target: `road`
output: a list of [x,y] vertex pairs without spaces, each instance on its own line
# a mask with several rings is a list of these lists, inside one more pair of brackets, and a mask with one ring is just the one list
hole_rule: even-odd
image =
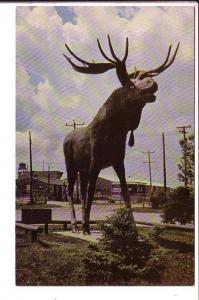
[[[93,203],[91,213],[91,220],[102,220],[106,218],[107,216],[111,216],[115,210],[116,210],[120,207],[119,205],[109,204],[99,204]],[[50,205],[58,205],[61,207],[53,207],[52,210],[52,219],[55,220],[70,220],[70,213],[69,206],[67,202],[61,202],[51,201],[47,203]],[[140,222],[145,221],[143,222],[161,223],[162,218],[160,213],[138,213],[134,212],[134,217],[136,222]],[[80,220],[82,219],[81,209],[81,205],[77,204],[76,206],[75,204],[76,216],[79,221]],[[16,221],[20,221],[21,219],[21,210],[17,210],[16,213]]]

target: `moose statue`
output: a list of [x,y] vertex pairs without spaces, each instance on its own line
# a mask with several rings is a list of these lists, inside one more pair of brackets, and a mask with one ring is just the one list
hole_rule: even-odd
[[98,74],[103,73],[111,69],[116,69],[116,73],[122,86],[115,90],[108,98],[89,125],[71,132],[64,138],[63,148],[68,179],[68,198],[71,211],[71,224],[74,231],[78,231],[73,199],[73,194],[74,186],[78,172],[80,176],[80,185],[82,208],[82,221],[84,234],[90,234],[90,228],[89,223],[91,207],[95,190],[96,182],[101,169],[112,166],[120,181],[121,189],[121,197],[127,207],[131,207],[128,192],[127,183],[125,177],[125,169],[124,164],[126,141],[128,131],[131,131],[129,145],[133,147],[134,141],[133,131],[137,129],[141,118],[142,110],[147,103],[153,103],[156,99],[155,93],[158,91],[158,86],[153,77],[158,75],[169,67],[174,62],[179,46],[179,42],[173,56],[170,59],[171,44],[166,58],[160,67],[147,71],[139,70],[135,69],[133,73],[128,74],[126,68],[126,62],[128,54],[128,38],[126,38],[126,45],[125,54],[122,60],[117,57],[113,49],[109,35],[108,40],[110,51],[112,58],[108,57],[103,50],[98,39],[97,40],[99,49],[102,55],[108,62],[104,63],[91,63],[80,58],[65,44],[68,51],[76,60],[82,63],[80,66],[74,63],[69,57],[64,54],[64,56],[76,72],[91,74]]

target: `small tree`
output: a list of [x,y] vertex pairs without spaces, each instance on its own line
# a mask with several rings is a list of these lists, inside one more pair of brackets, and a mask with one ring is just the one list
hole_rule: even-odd
[[186,186],[187,187],[183,186],[177,188],[172,192],[170,193],[169,198],[165,206],[164,215],[164,222],[169,223],[173,223],[178,222],[181,224],[185,224],[194,221],[194,193],[193,188]]
[[163,267],[163,261],[162,257],[154,258],[153,246],[150,241],[139,237],[137,229],[132,218],[132,210],[130,209],[122,208],[113,215],[101,223],[100,227],[102,231],[102,236],[97,245],[91,245],[88,247],[88,251],[84,260],[87,273],[87,280],[88,284],[103,285],[125,285],[138,278],[146,278],[151,281],[160,279],[160,273]]
[[189,135],[188,138],[183,139],[179,141],[181,148],[182,152],[182,156],[180,164],[178,164],[178,165],[180,172],[178,173],[178,177],[179,181],[184,182],[186,186],[187,185],[193,185],[194,183],[194,135]]

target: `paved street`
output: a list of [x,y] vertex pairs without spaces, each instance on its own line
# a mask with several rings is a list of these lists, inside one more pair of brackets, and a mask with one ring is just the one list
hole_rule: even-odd
[[[120,207],[119,205],[110,204],[95,204],[95,202],[92,206],[91,215],[91,220],[101,220],[105,219],[105,217],[112,215],[114,211]],[[55,220],[70,220],[70,212],[68,203],[64,202],[59,202],[51,201],[47,204],[58,205],[60,205],[60,207],[52,208],[52,219]],[[148,222],[161,223],[161,217],[159,213],[138,213],[134,212],[135,221],[137,222],[141,222],[143,221]],[[77,219],[80,220],[82,219],[81,210],[81,205],[75,205],[76,215]],[[16,213],[16,221],[20,221],[21,219],[21,210],[17,210]]]

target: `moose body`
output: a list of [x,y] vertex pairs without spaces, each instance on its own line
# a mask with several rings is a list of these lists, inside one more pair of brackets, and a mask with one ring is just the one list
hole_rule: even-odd
[[[142,110],[148,100],[154,101],[155,97],[153,94],[144,94],[143,91],[125,87],[121,87],[113,92],[101,108],[91,123],[87,127],[75,130],[66,136],[64,142],[64,152],[69,184],[68,189],[69,202],[71,207],[72,217],[72,224],[76,224],[76,220],[73,202],[73,188],[79,171],[80,177],[80,183],[83,219],[83,227],[85,232],[89,233],[89,224],[90,212],[94,194],[96,181],[101,169],[112,166],[120,179],[123,201],[130,206],[125,175],[124,164],[126,141],[128,131],[137,129],[140,121]],[[157,84],[151,79],[151,85],[149,89],[154,93],[157,89]]]
[[104,52],[98,39],[98,46],[101,53],[109,63],[91,63],[80,58],[66,45],[67,49],[72,56],[83,64],[83,66],[78,66],[68,57],[64,55],[67,60],[77,72],[91,74],[99,74],[115,68],[118,78],[123,86],[114,91],[100,109],[92,121],[87,127],[73,131],[65,137],[63,147],[68,178],[68,197],[71,210],[71,222],[75,230],[77,230],[73,196],[74,185],[79,172],[80,178],[80,184],[82,207],[83,233],[90,233],[89,223],[91,207],[94,195],[96,183],[100,171],[104,168],[112,166],[116,173],[120,181],[121,189],[121,195],[127,207],[130,207],[128,191],[125,175],[124,161],[125,155],[126,139],[128,131],[131,131],[129,145],[133,147],[134,141],[134,130],[136,130],[140,122],[142,110],[146,103],[150,103],[156,100],[154,93],[158,90],[158,86],[152,77],[156,76],[166,69],[173,63],[179,47],[179,43],[170,61],[169,58],[171,49],[170,45],[167,56],[163,64],[157,68],[149,71],[137,70],[135,67],[135,72],[128,74],[126,68],[126,61],[128,54],[128,37],[126,40],[126,48],[124,57],[121,61],[115,54],[109,36],[108,37],[109,47],[113,58],[109,58]]
[[100,160],[100,165],[102,169],[113,165],[114,161],[123,160],[125,155],[126,136],[129,130],[135,130],[138,126],[140,121],[143,104],[141,100],[136,106],[132,98],[133,94],[132,89],[120,88],[115,90],[101,108],[93,120],[87,127],[76,130],[67,135],[64,141],[64,150],[66,146],[69,153],[73,156],[73,160],[78,171],[89,168],[91,161],[91,153]]

